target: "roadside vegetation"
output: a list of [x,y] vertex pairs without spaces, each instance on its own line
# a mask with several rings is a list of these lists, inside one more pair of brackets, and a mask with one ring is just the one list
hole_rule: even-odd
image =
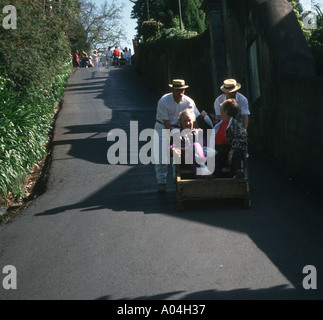
[[[32,189],[30,177],[37,172],[39,173],[47,155],[56,113],[68,79],[72,71],[72,55],[76,49],[82,49],[89,50],[95,44],[110,40],[116,42],[123,36],[118,23],[121,9],[115,0],[103,3],[101,8],[93,2],[84,0],[70,0],[58,1],[40,0],[26,1],[10,0],[8,10],[0,10],[0,21],[4,21],[0,28],[0,169],[0,206],[6,206],[21,202],[28,196]],[[101,32],[95,32],[95,27],[99,23]],[[111,23],[116,24],[118,28],[110,28]]]
[[28,185],[27,181],[28,175],[39,163],[47,155],[47,146],[50,138],[49,134],[53,125],[54,114],[58,109],[57,103],[62,95],[67,80],[71,70],[70,64],[66,62],[65,72],[56,75],[46,89],[37,89],[30,86],[28,94],[24,94],[20,91],[17,91],[17,87],[13,81],[9,78],[3,66],[0,69],[0,99],[2,103],[0,111],[0,188],[2,205],[9,201],[18,201],[24,197],[28,191]]
[[312,0],[311,3],[312,7],[311,11],[305,11],[301,4],[299,0],[288,0],[294,8],[294,11],[301,27],[306,40],[316,62],[317,68],[317,76],[323,76],[323,15],[322,8],[318,2]]

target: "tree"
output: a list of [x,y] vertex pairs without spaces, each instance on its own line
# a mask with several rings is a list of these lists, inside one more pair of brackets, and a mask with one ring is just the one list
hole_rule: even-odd
[[105,1],[100,7],[92,1],[83,0],[79,0],[82,9],[81,11],[80,20],[87,36],[87,41],[93,49],[94,48],[102,45],[105,47],[108,42],[111,46],[119,44],[120,40],[126,39],[126,37],[122,30],[121,18],[122,4],[114,0],[111,2]]
[[[179,27],[180,20],[179,15],[179,0],[129,0],[134,4],[131,15],[132,19],[137,19],[137,27],[138,35],[142,37],[142,28],[143,22],[152,19],[161,22],[166,29],[170,28]],[[203,0],[181,0],[182,24],[186,30],[201,33],[206,29],[206,16],[201,7]]]
[[288,0],[288,2],[292,5],[294,10],[296,14],[296,16],[297,16],[302,13],[303,9],[302,4],[301,6],[300,0]]
[[[131,14],[131,18],[137,20],[137,25],[136,29],[137,29],[138,36],[143,36],[144,32],[144,30],[142,30],[144,22],[153,19],[156,21],[162,21],[158,19],[157,18],[157,14],[158,15],[156,11],[159,11],[160,7],[160,2],[157,3],[156,1],[153,3],[154,7],[153,9],[150,4],[151,0],[128,0],[134,4]],[[151,17],[151,12],[153,13]]]
[[323,76],[323,14],[321,9],[319,5],[317,3],[314,7],[316,11],[316,27],[315,29],[307,30],[305,31],[310,32],[310,35],[308,39],[308,43],[310,48],[312,52],[317,65],[317,73],[319,76]]
[[[288,0],[292,5],[297,18],[302,29],[303,33],[315,60],[317,68],[317,74],[322,77],[323,73],[323,17],[321,8],[318,3],[312,0],[311,3],[312,7],[317,12],[313,12],[313,10],[304,12],[299,0]],[[313,21],[313,14],[315,18],[315,21]]]
[[205,12],[201,9],[201,6],[203,1],[199,0],[191,0],[185,1],[181,0],[183,1],[182,16],[182,18],[187,30],[191,31],[195,31],[199,33],[203,33],[205,31],[206,27],[206,16]]

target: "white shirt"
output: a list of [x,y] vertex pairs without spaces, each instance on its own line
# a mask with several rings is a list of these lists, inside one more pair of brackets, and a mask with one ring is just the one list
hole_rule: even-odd
[[179,103],[176,103],[173,98],[173,93],[168,93],[161,97],[161,98],[158,102],[156,120],[163,122],[163,120],[169,120],[171,126],[179,126],[180,124],[178,119],[179,113],[185,109],[193,109],[196,117],[197,117],[201,114],[196,107],[195,102],[188,96],[184,95]]
[[93,55],[93,60],[94,62],[98,62],[99,60],[99,56],[96,54]]
[[111,50],[107,50],[106,53],[107,58],[108,57],[112,57],[113,53]]
[[[238,104],[239,111],[237,116],[236,119],[240,122],[242,121],[241,116],[242,115],[250,115],[249,107],[247,98],[238,92],[236,94],[236,98],[235,98]],[[224,94],[222,94],[215,100],[214,105],[215,114],[218,116],[220,115],[220,104],[226,100],[226,95]]]

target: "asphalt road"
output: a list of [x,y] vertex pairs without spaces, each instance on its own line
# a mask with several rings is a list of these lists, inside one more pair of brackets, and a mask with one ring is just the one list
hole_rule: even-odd
[[[323,232],[322,204],[317,198],[251,155],[249,163],[252,208],[243,210],[237,201],[223,200],[191,202],[181,214],[176,210],[175,187],[170,178],[165,195],[157,194],[153,165],[112,165],[107,162],[107,152],[113,143],[107,140],[107,132],[118,127],[129,134],[130,121],[139,121],[139,131],[153,127],[158,98],[132,66],[93,69],[80,69],[72,75],[65,92],[63,105],[56,122],[52,159],[46,191],[9,223],[0,227],[0,300],[26,299],[31,300],[45,299],[74,300],[78,299],[183,300],[236,299],[323,299],[323,259],[322,254]],[[7,275],[2,270],[7,265],[13,265],[17,272],[17,289],[7,290],[2,286]],[[318,289],[305,289],[303,267],[313,265],[316,271],[311,273],[311,284]]]

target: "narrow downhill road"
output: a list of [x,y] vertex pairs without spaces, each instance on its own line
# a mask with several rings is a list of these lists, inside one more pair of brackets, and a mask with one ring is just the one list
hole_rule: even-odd
[[[93,69],[78,69],[70,78],[64,97],[63,105],[56,122],[52,158],[46,191],[8,224],[0,226],[0,271],[7,265],[15,265],[17,272],[17,290],[6,290],[1,284],[6,274],[0,273],[0,300],[27,299],[105,299],[109,300],[168,299],[184,300],[233,299],[323,299],[323,216],[321,202],[272,169],[265,166],[251,155],[249,164],[252,207],[246,211],[235,201],[226,200],[191,202],[182,213],[176,211],[175,187],[170,174],[166,194],[158,194],[153,165],[112,165],[107,162],[107,151],[113,143],[107,140],[107,133],[116,127],[124,130],[129,138],[130,121],[138,121],[140,131],[146,128],[153,128],[158,97],[152,91],[133,67],[112,67]],[[303,268],[308,265],[315,266],[317,289],[303,289]]]

